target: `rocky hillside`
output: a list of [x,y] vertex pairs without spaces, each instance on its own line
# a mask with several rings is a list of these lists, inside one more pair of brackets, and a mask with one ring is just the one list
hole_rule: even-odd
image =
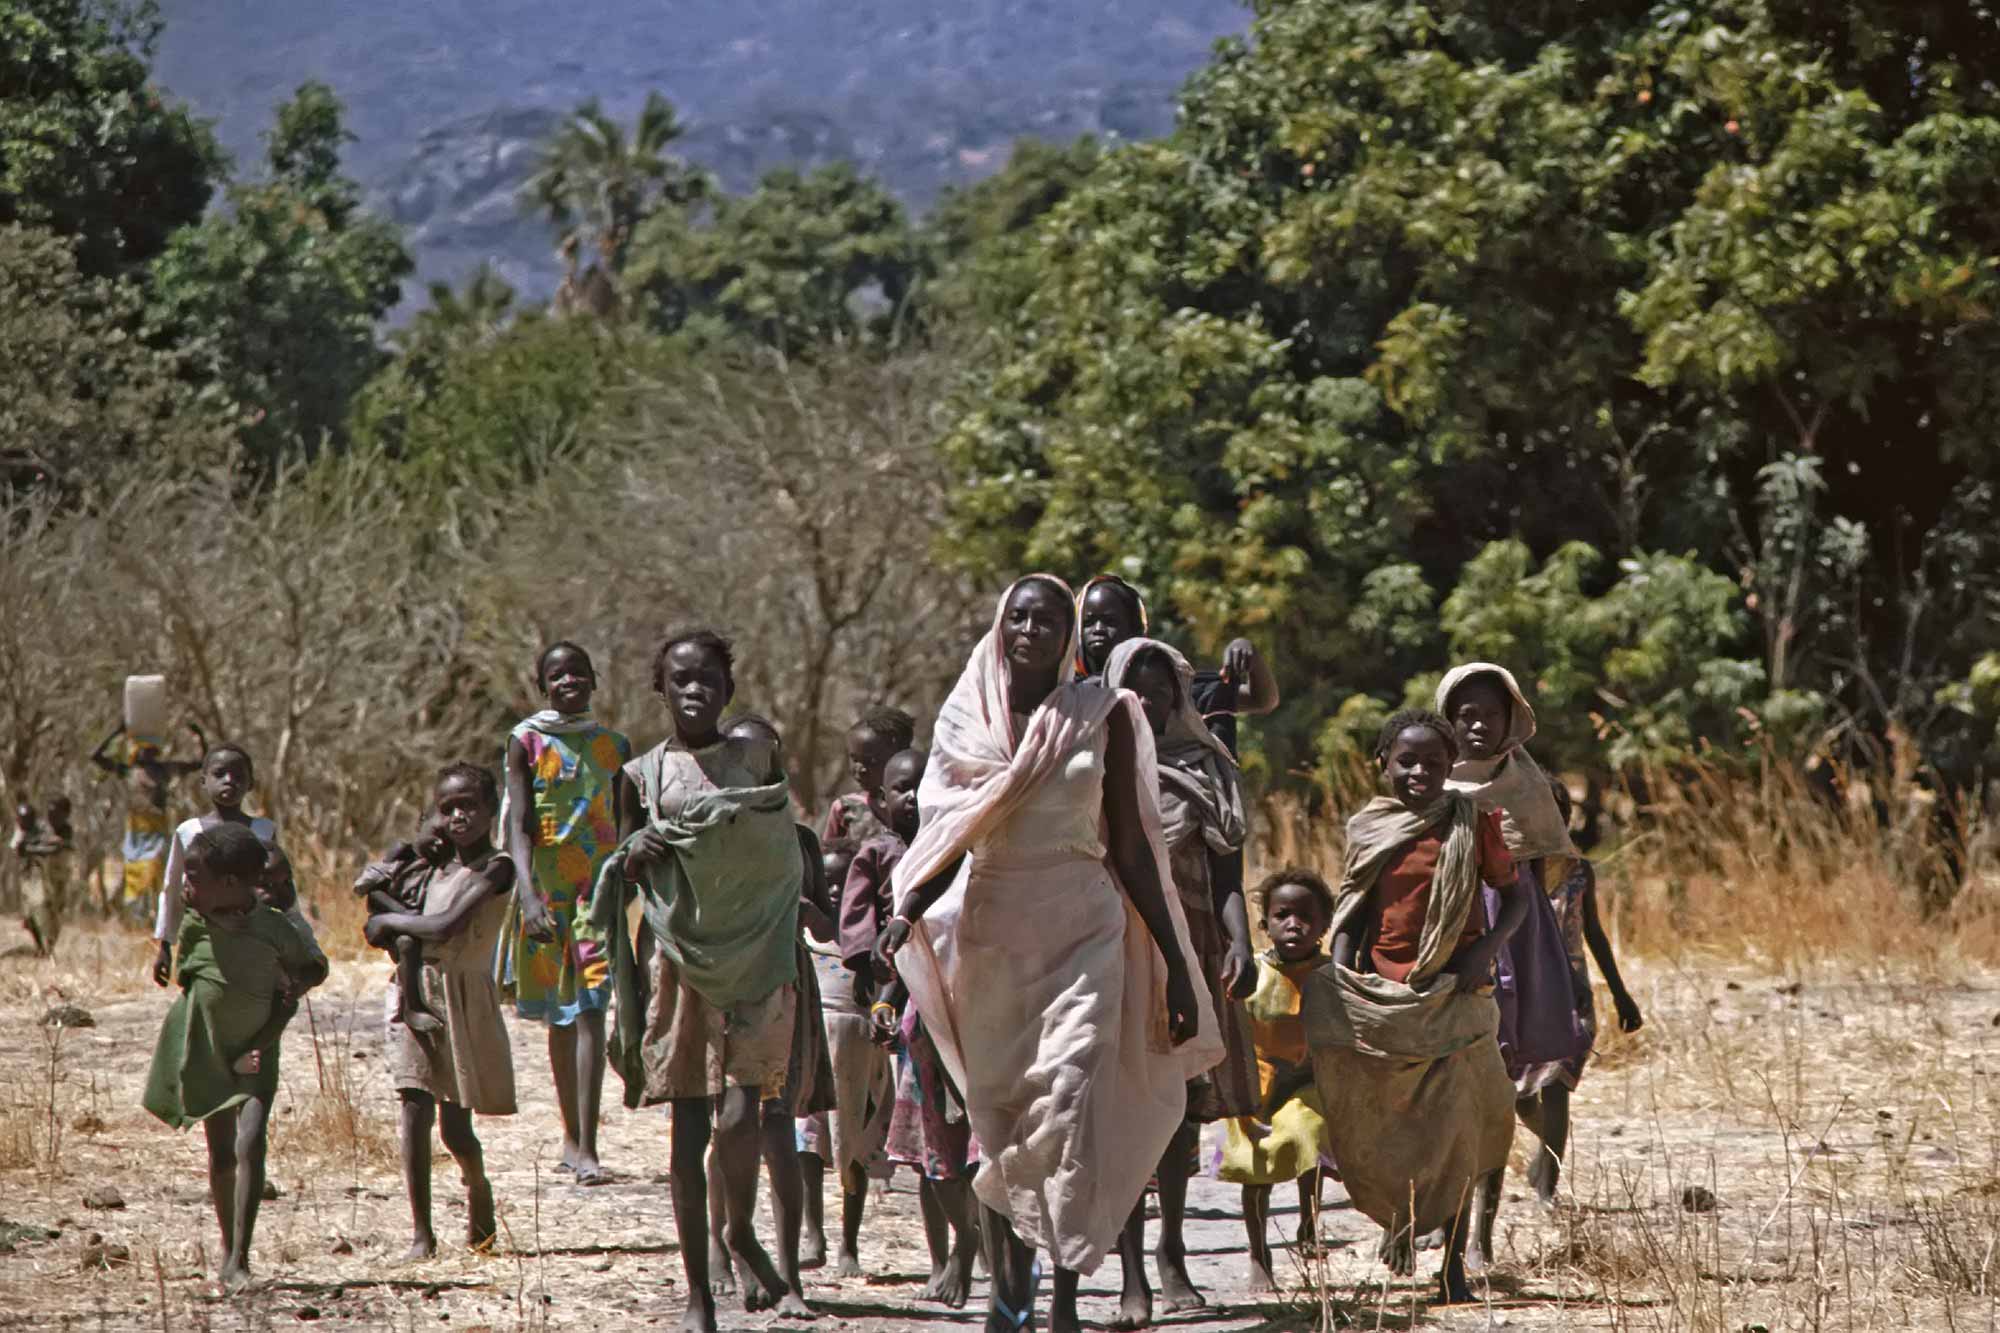
[[408,227],[422,278],[454,279],[487,258],[527,292],[547,292],[555,271],[546,227],[522,215],[513,197],[539,139],[574,104],[593,94],[623,118],[654,88],[670,96],[692,127],[684,151],[739,190],[772,165],[851,159],[882,176],[916,209],[945,187],[997,167],[1016,136],[1157,135],[1172,123],[1174,90],[1205,58],[1214,39],[1247,26],[1247,11],[1235,0],[585,0],[562,6],[518,0],[344,0],[324,5],[281,0],[162,0],[161,81],[216,122],[223,141],[244,161],[253,157],[273,106],[307,77],[328,81],[346,101],[357,137],[349,160],[378,207]]

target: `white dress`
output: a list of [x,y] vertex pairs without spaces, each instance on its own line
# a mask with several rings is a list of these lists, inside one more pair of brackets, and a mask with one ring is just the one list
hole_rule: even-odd
[[974,1188],[984,1203],[1011,1218],[1018,1236],[1066,1268],[1090,1274],[1108,1253],[1185,1112],[1185,1067],[1171,1052],[1161,997],[1154,992],[1151,935],[1107,869],[1101,829],[1107,726],[1099,724],[971,855],[955,886],[924,917],[945,990],[969,1120],[984,1157]]

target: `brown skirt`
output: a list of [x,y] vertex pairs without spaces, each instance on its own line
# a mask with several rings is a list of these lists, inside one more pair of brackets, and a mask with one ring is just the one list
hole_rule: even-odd
[[1224,1058],[1217,1066],[1188,1084],[1188,1120],[1204,1123],[1257,1114],[1258,1108],[1258,1074],[1247,1014],[1242,1003],[1228,998],[1223,973],[1228,951],[1227,936],[1213,910],[1199,910],[1182,897],[1190,940],[1196,954],[1195,967],[1208,985],[1224,1045]]

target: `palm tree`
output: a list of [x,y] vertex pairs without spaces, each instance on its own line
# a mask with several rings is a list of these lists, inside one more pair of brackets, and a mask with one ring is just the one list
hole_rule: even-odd
[[630,132],[602,111],[596,98],[582,103],[544,145],[534,173],[520,190],[526,209],[545,215],[558,232],[572,283],[578,253],[594,252],[613,274],[622,268],[632,231],[639,221],[662,205],[681,206],[695,202],[708,193],[707,175],[665,151],[684,131],[671,103],[658,92],[651,92]]

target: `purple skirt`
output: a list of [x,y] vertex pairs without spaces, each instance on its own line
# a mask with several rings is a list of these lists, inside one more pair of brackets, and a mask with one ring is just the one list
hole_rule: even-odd
[[[1495,999],[1500,1010],[1499,1042],[1509,1078],[1518,1082],[1531,1066],[1580,1059],[1591,1047],[1591,1033],[1578,1014],[1569,956],[1560,921],[1533,865],[1523,864],[1518,882],[1530,905],[1525,920],[1497,952]],[[1489,923],[1498,917],[1500,895],[1489,887],[1481,889]]]

